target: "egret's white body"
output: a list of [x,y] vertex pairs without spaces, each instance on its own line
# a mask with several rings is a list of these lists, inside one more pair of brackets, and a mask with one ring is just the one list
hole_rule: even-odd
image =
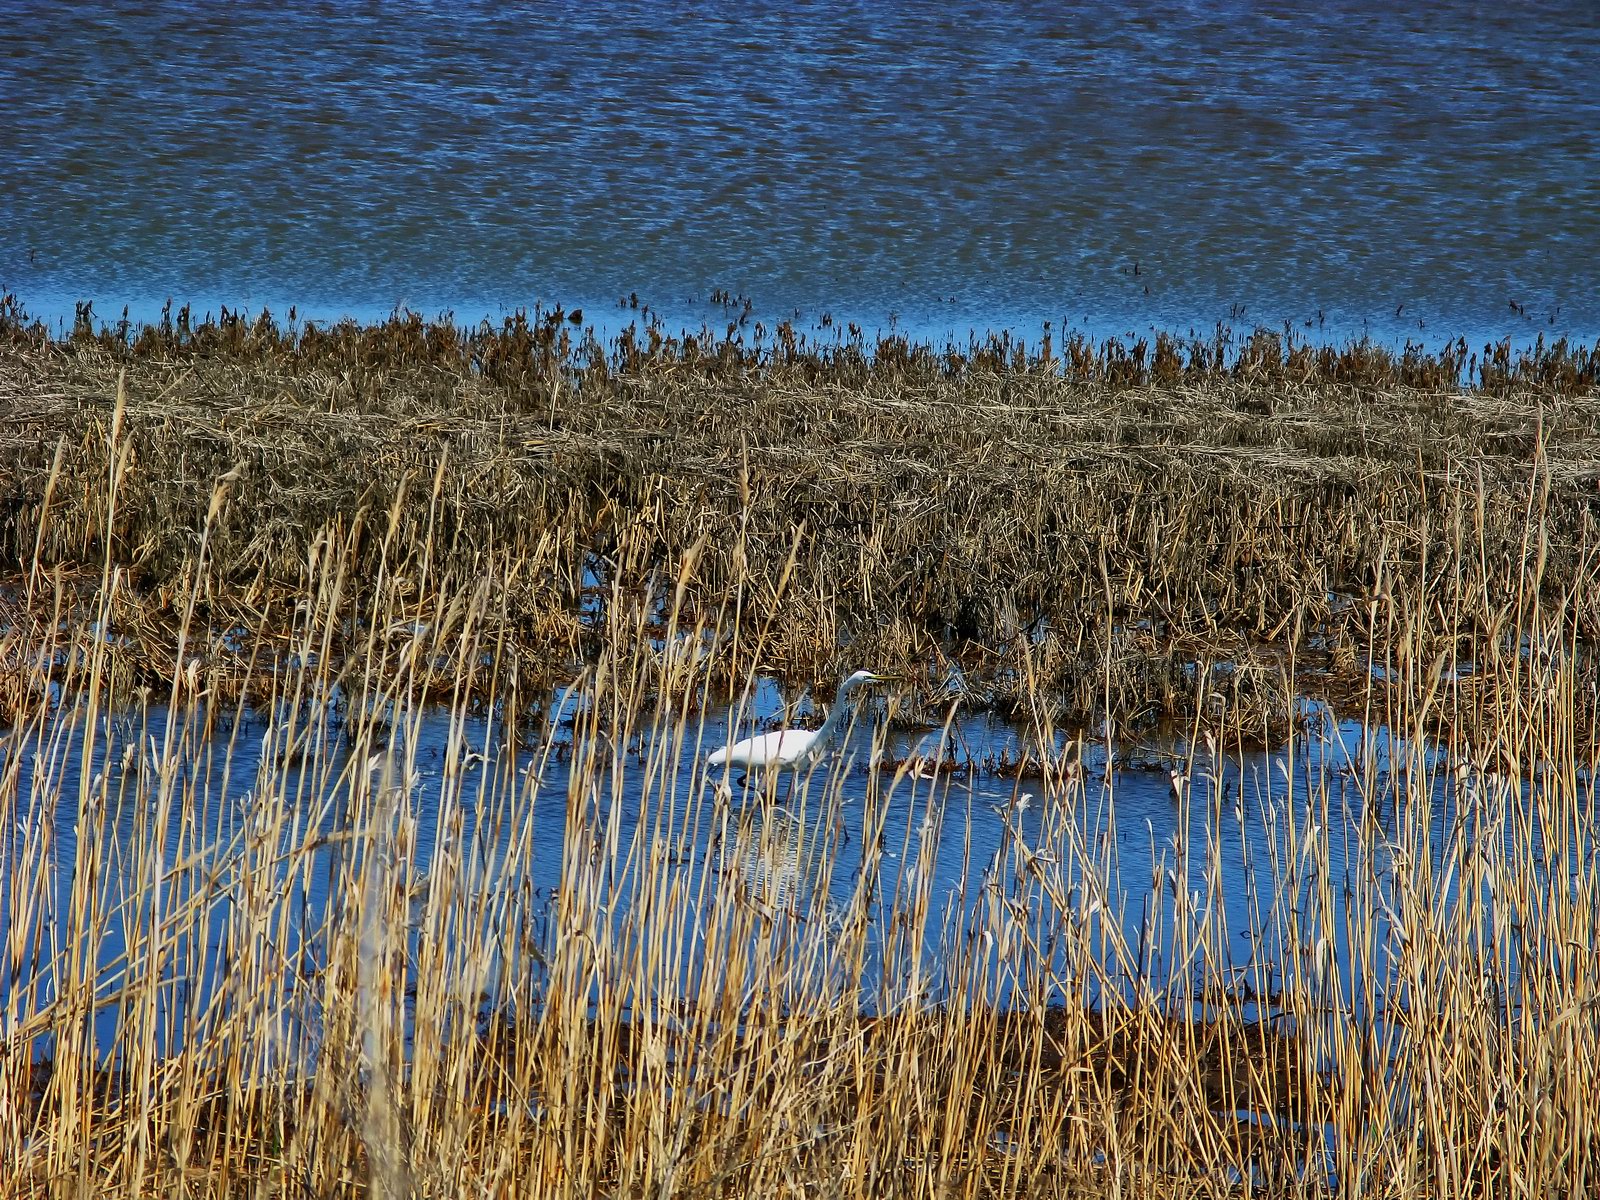
[[1183,800],[1189,791],[1190,779],[1188,773],[1175,766],[1168,771],[1171,791],[1175,800]]
[[881,677],[867,671],[858,671],[845,679],[840,685],[832,708],[822,726],[816,730],[784,729],[744,739],[711,754],[707,760],[707,768],[714,770],[731,767],[743,771],[804,771],[815,765],[827,753],[828,745],[847,711],[849,694],[863,684],[882,681]]

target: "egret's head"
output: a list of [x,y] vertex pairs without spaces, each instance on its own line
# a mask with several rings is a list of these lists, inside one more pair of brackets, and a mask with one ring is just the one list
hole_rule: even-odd
[[862,670],[854,673],[843,682],[847,691],[866,684],[888,682],[887,678],[866,670]]

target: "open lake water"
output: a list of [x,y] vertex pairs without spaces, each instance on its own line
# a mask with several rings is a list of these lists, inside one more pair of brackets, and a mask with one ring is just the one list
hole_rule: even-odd
[[1007,328],[1035,338],[1045,322],[1097,335],[1286,326],[1318,341],[1369,335],[1385,342],[1600,337],[1600,7],[1588,0],[1398,4],[1368,0],[1271,5],[1223,3],[708,6],[680,13],[637,2],[593,6],[448,4],[366,6],[9,4],[0,25],[0,283],[37,315],[70,323],[77,301],[93,300],[99,320],[155,318],[164,302],[372,318],[402,306],[472,322],[545,301],[614,328],[620,298],[636,294],[672,325],[727,321],[713,290],[750,298],[754,319],[840,320],[938,337]]

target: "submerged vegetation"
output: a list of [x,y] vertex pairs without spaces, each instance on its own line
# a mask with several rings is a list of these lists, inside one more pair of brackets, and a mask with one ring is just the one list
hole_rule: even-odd
[[[378,326],[295,327],[238,317],[49,336],[7,302],[0,323],[0,882],[0,1193],[124,1195],[1094,1196],[1584,1194],[1600,1179],[1595,836],[1597,352],[1303,347],[1276,335],[1128,344],[987,339],[959,349],[745,328],[673,338],[649,325],[602,344],[556,311],[469,331],[404,315]],[[858,842],[838,837],[846,765],[747,802],[704,769],[707,713],[765,673],[831,684],[862,665],[899,676],[887,723],[939,726],[957,703],[1010,716],[1030,735],[1038,812],[1003,809],[1000,850],[943,897],[927,864],[939,841],[974,844],[943,777],[909,762],[868,773]],[[1205,839],[1152,848],[1153,887],[1129,913],[1117,886],[1116,775],[1087,777],[1083,739],[1116,747],[1161,725],[1179,731],[1173,805],[1204,815]],[[1311,693],[1394,740],[1390,757],[1333,758],[1297,698]],[[1220,905],[1222,859],[1252,828],[1267,830],[1246,915]],[[1225,763],[1271,747],[1283,786],[1255,805],[1225,787]],[[415,782],[419,721],[441,706],[454,730],[427,804]],[[467,718],[487,715],[497,744],[467,745]],[[560,884],[541,894],[535,862],[552,854]]]

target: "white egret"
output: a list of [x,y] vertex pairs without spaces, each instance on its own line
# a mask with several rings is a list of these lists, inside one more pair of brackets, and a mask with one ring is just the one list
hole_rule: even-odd
[[1190,778],[1187,772],[1174,765],[1168,771],[1170,787],[1174,800],[1181,801],[1185,798],[1189,790]]
[[825,755],[830,741],[847,711],[850,694],[863,684],[885,682],[885,678],[863,669],[851,675],[840,684],[834,704],[822,726],[816,730],[784,729],[744,739],[711,754],[706,765],[711,771],[731,766],[742,771],[804,771],[815,765]]

